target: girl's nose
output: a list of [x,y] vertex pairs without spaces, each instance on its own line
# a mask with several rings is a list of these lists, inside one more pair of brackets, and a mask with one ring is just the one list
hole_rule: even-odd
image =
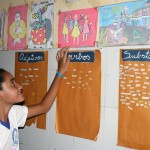
[[22,85],[19,85],[19,89],[23,91],[23,89]]
[[23,93],[23,87],[19,84],[18,83],[18,88],[21,93]]

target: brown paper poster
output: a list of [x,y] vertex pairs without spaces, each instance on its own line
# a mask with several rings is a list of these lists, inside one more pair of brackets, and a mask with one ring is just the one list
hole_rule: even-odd
[[[40,52],[16,52],[16,57],[15,72],[15,76],[16,80],[19,84],[23,86],[23,92],[25,96],[25,105],[30,106],[28,105],[33,105],[41,102],[42,99],[46,93],[47,89],[47,85],[48,61],[48,53],[47,51],[44,51]],[[45,115],[41,115],[35,118],[29,119],[26,124],[27,125],[31,125],[31,124],[36,122],[36,124],[37,128],[46,129],[46,115],[44,114]]]
[[57,99],[56,116],[56,132],[59,133],[75,136],[92,140],[96,140],[99,131],[100,121],[100,104],[101,86],[100,88],[101,82],[101,56],[99,50],[96,50],[91,52],[84,51],[72,52],[69,54],[71,58],[71,62],[69,66],[68,70],[65,74],[62,80]]
[[119,96],[119,119],[118,140],[118,145],[136,149],[141,150],[150,150],[150,51],[147,49],[125,49],[120,51],[120,63]]

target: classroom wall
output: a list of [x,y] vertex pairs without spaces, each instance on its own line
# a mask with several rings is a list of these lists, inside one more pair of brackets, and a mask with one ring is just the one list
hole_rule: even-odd
[[[121,48],[147,48],[150,46],[142,46],[114,47],[100,48],[102,59],[102,72],[101,98],[101,108],[100,129],[97,141],[93,141],[76,137],[60,134],[55,133],[55,116],[56,104],[55,101],[51,109],[47,114],[47,129],[45,130],[37,129],[34,124],[30,127],[25,127],[24,129],[20,129],[20,149],[23,150],[132,150],[124,147],[117,146],[118,122],[118,109],[119,75],[119,53]],[[48,86],[50,85],[55,75],[55,71],[57,67],[57,63],[55,59],[55,56],[58,50],[57,46],[57,41],[58,41],[57,37],[58,33],[57,31],[58,23],[58,13],[59,9],[62,11],[85,8],[95,7],[105,5],[113,4],[123,2],[128,2],[124,0],[77,0],[76,2],[68,4],[69,3],[65,3],[65,0],[55,0],[54,9],[55,7],[54,14],[54,48],[48,50],[48,82]],[[0,51],[0,66],[10,71],[14,76],[15,58],[15,51]],[[31,1],[17,0],[11,0],[3,1],[5,0],[0,0],[0,11],[3,7],[7,11],[9,6],[13,6],[21,4],[28,3],[30,8]],[[5,50],[7,43],[7,17],[6,15],[5,30]],[[93,50],[98,47],[92,47],[90,48],[85,48],[88,50]],[[28,16],[28,20],[30,20],[29,15]],[[37,3],[37,0],[33,1]],[[77,49],[83,49],[82,47]],[[27,12],[30,14],[30,11]]]

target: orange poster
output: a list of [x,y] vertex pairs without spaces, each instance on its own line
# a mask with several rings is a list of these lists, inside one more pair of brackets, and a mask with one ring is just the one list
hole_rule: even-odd
[[[48,64],[48,53],[47,51],[43,51],[41,52],[16,52],[15,72],[15,76],[16,80],[19,84],[23,86],[23,92],[25,96],[25,105],[30,106],[28,105],[33,105],[41,102],[42,98],[43,98],[47,91],[47,82]],[[29,119],[26,124],[27,125],[31,125],[32,123],[36,123],[37,128],[46,129],[46,115],[44,114],[45,115],[41,115],[35,118]]]
[[150,96],[150,51],[146,49],[135,49],[131,50],[125,49],[120,51],[120,63],[119,96],[119,114],[118,145],[135,149],[142,150],[150,150]]
[[62,80],[57,99],[56,118],[56,132],[69,135],[88,139],[92,140],[96,140],[99,131],[100,123],[100,110],[101,80],[101,55],[99,51],[100,50],[96,50],[92,52],[73,52],[70,54],[71,62],[69,66],[68,70],[65,74]]

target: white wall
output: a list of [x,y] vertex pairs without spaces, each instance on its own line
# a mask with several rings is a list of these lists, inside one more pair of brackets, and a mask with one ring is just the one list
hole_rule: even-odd
[[[47,114],[47,129],[45,130],[37,129],[34,124],[30,127],[25,127],[24,129],[20,129],[20,149],[23,150],[129,150],[131,149],[117,146],[118,122],[118,94],[119,88],[118,90],[119,78],[119,56],[120,48],[137,48],[137,47],[131,47],[109,47],[100,49],[102,57],[102,67],[101,74],[102,72],[101,99],[101,113],[100,126],[100,130],[97,141],[93,141],[76,137],[60,134],[56,134],[55,129],[55,112],[56,106],[55,101],[51,109]],[[15,51],[0,51],[0,66],[10,71],[14,76],[15,58]],[[55,59],[56,54],[58,49],[48,49],[49,54],[48,79],[48,86],[50,85],[54,77],[56,68],[57,68],[57,63]],[[137,46],[140,48],[148,48],[148,46]],[[93,47],[89,49],[94,49]]]

